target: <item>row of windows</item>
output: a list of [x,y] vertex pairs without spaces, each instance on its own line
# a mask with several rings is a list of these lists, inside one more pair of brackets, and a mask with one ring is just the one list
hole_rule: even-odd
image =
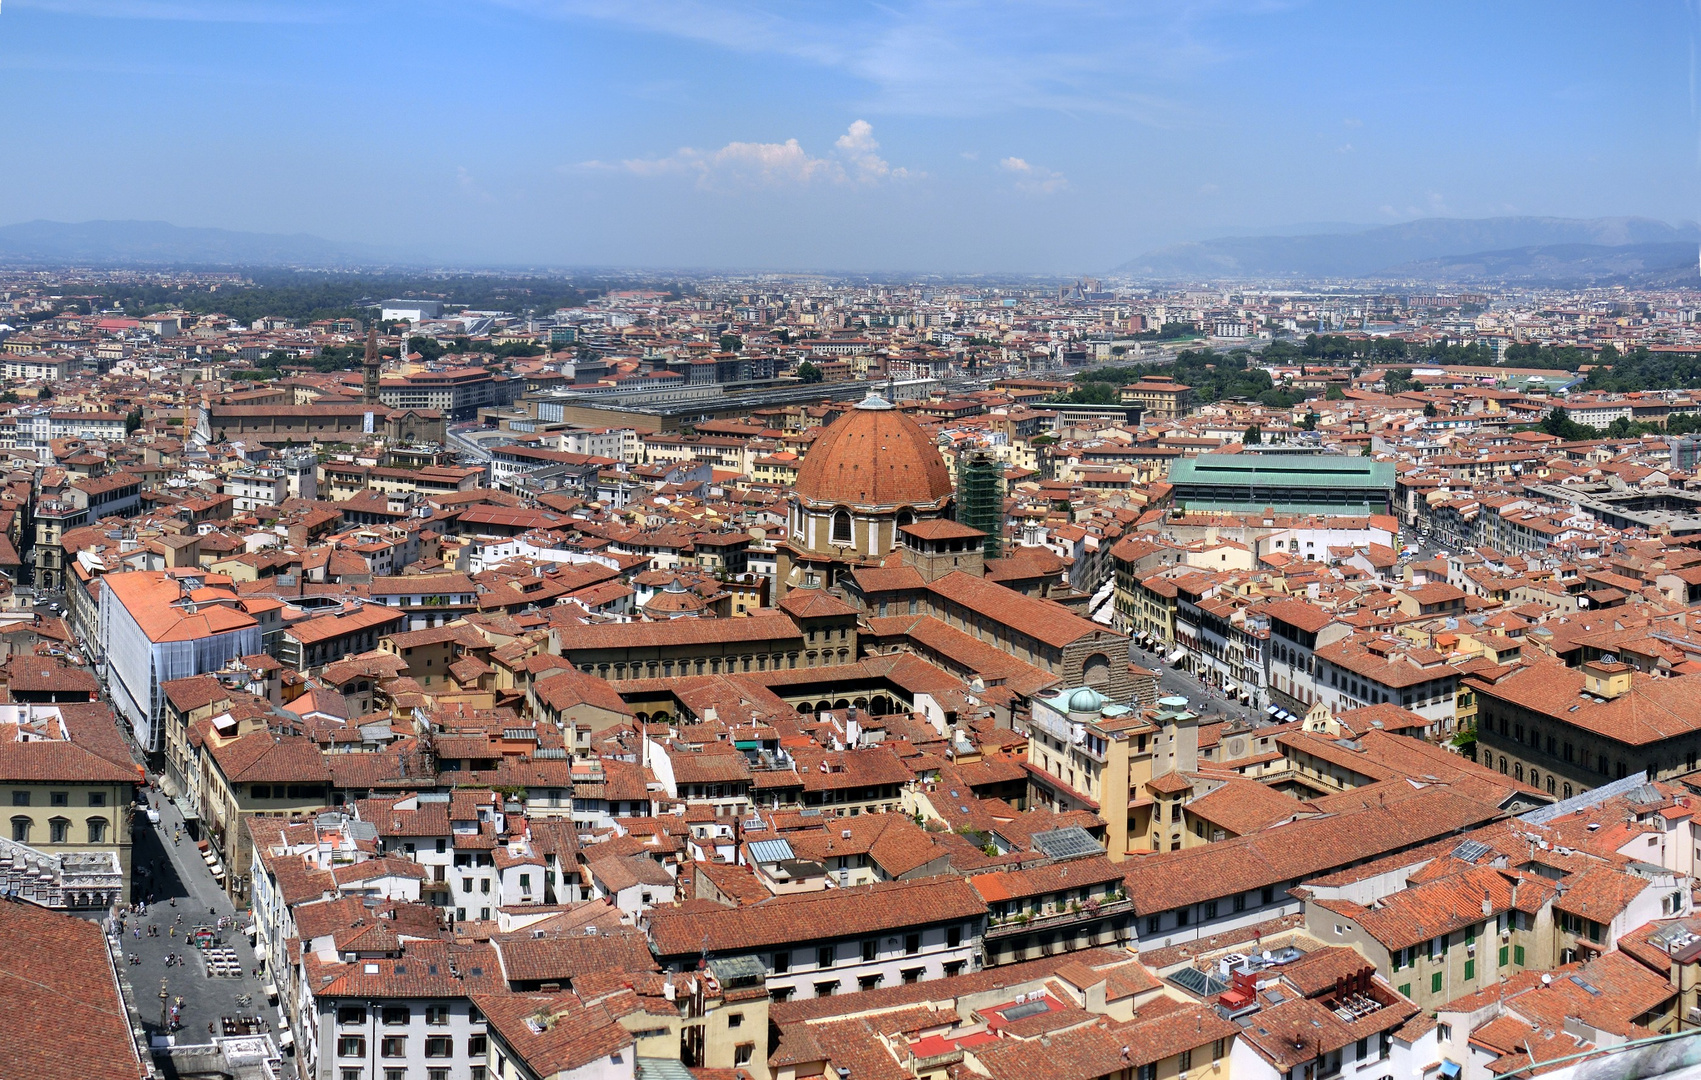
[[[367,1041],[365,1035],[344,1035],[338,1037],[336,1049],[338,1057],[365,1058],[367,1050]],[[454,1056],[454,1039],[449,1036],[427,1036],[424,1040],[424,1057],[429,1058],[449,1058]],[[384,1058],[406,1058],[408,1036],[381,1036],[378,1041],[379,1057]],[[487,1036],[481,1034],[470,1036],[467,1041],[467,1056],[482,1059],[487,1053]]]
[[[1394,951],[1391,956],[1391,965],[1394,970],[1415,966],[1420,955],[1427,955],[1431,961],[1443,958],[1449,953],[1450,935],[1444,935],[1430,940],[1422,945],[1416,945]],[[1477,923],[1465,928],[1462,933],[1462,941],[1468,946],[1473,945],[1484,929],[1484,923]],[[1515,924],[1511,913],[1503,912],[1496,919],[1497,930],[1505,932]],[[1523,916],[1522,923],[1523,929],[1529,929],[1531,925],[1529,916]],[[1342,929],[1337,926],[1337,934]]]
[[[1529,784],[1539,789],[1542,785],[1543,777],[1539,769],[1532,767],[1529,771]],[[1518,782],[1525,781],[1525,768],[1522,762],[1512,762],[1511,773]],[[1550,772],[1545,776],[1546,790],[1549,794],[1559,794],[1554,775]],[[1499,771],[1503,774],[1508,774],[1509,759],[1503,753],[1499,759]],[[1562,785],[1563,793],[1560,797],[1567,799],[1572,798],[1573,788],[1571,783],[1567,782]],[[1490,751],[1485,758],[1485,764],[1493,768],[1495,755]]]
[[250,784],[250,797],[257,798],[322,799],[326,797],[325,785],[311,784],[280,784],[276,785],[264,784]]
[[[1194,912],[1192,906],[1176,909],[1170,914],[1176,927],[1186,927],[1194,921]],[[1208,922],[1218,917],[1220,901],[1212,900],[1197,906],[1201,909],[1199,921]],[[1145,924],[1145,934],[1149,937],[1158,935],[1161,931],[1164,912],[1147,916]],[[1248,907],[1250,893],[1237,893],[1230,900],[1233,912],[1242,912]],[[1258,902],[1260,906],[1272,904],[1275,899],[1275,886],[1265,886],[1258,891]]]
[[[87,843],[97,844],[106,843],[109,824],[106,818],[92,817],[85,821]],[[49,843],[58,844],[70,843],[71,820],[56,816],[49,821]],[[15,816],[12,820],[12,840],[19,843],[30,843],[34,820],[24,816]]]
[[[1329,673],[1331,686],[1348,693],[1355,698],[1375,704],[1391,702],[1395,697],[1386,690],[1369,682],[1360,680],[1331,667]],[[1452,686],[1445,681],[1435,682],[1422,683],[1416,690],[1406,690],[1399,695],[1399,702],[1403,707],[1441,703],[1451,699],[1455,693]]]
[[[1496,715],[1485,711],[1481,723],[1481,730],[1494,732],[1515,742],[1587,769],[1591,769],[1603,776],[1615,776],[1620,779],[1628,775],[1629,767],[1624,760],[1610,760],[1606,753],[1592,754],[1586,749],[1539,730],[1532,723],[1527,732],[1523,722],[1510,722],[1505,714]],[[1687,771],[1694,771],[1701,762],[1701,755],[1692,749],[1685,753],[1683,765]],[[1650,775],[1658,774],[1659,768],[1658,762],[1649,762],[1646,767]],[[1506,772],[1503,755],[1501,771]]]
[[[798,652],[703,658],[625,663],[580,664],[580,671],[617,681],[629,678],[651,678],[675,676],[675,666],[679,675],[696,674],[720,674],[733,673],[770,670],[796,669],[798,665]],[[839,662],[849,662],[849,649],[839,648],[836,654]],[[821,658],[830,664],[836,653],[829,648],[820,653]],[[806,659],[813,660],[817,654],[812,650]]]
[[[387,1006],[378,1009],[379,1019],[385,1026],[405,1026],[411,1022],[413,1013],[409,1005]],[[360,1005],[343,1005],[337,1009],[337,1021],[339,1025],[350,1026],[365,1025],[368,1017],[367,1007]],[[447,1005],[427,1005],[424,1009],[425,1022],[430,1025],[447,1025],[451,1019],[451,1008]],[[471,1022],[479,1022],[483,1019],[474,1006],[469,1015]],[[483,1036],[474,1037],[481,1040]]]
[[[837,964],[838,946],[829,945],[816,948],[816,965],[818,969],[830,969]],[[866,939],[860,942],[860,958],[862,962],[873,962],[879,957],[879,939]],[[790,971],[792,964],[792,953],[789,949],[774,952],[773,959],[773,970],[777,975]],[[915,955],[921,951],[921,933],[913,932],[904,936],[904,955]],[[960,947],[962,942],[962,928],[958,926],[947,927],[946,946],[950,948]],[[858,953],[852,953],[846,958],[854,961]]]
[[[844,983],[840,978],[815,982],[812,987],[815,998],[835,996]],[[864,992],[878,988],[883,984],[885,977],[883,973],[871,973],[857,977],[858,992]],[[910,984],[921,981],[927,968],[918,966],[900,969],[899,974],[903,983]],[[770,991],[770,997],[776,1001],[789,1001],[796,990],[793,986],[775,986]],[[943,975],[948,978],[961,974],[966,962],[960,960],[946,963],[942,967]]]
[[[68,807],[70,803],[70,793],[66,791],[49,791],[49,807]],[[12,805],[16,807],[26,807],[32,805],[32,792],[28,790],[14,790],[12,794]],[[107,792],[103,790],[87,791],[87,805],[91,807],[107,806]]]

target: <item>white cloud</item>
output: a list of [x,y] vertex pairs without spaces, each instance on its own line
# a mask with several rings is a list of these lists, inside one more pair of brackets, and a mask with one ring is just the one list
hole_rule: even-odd
[[867,121],[859,119],[853,122],[846,133],[836,140],[835,145],[839,152],[850,164],[852,177],[861,182],[874,182],[884,179],[907,179],[912,175],[908,169],[894,168],[875,152],[879,146],[872,133],[872,127]]
[[698,187],[707,190],[757,186],[761,187],[808,183],[816,179],[842,179],[843,169],[837,162],[809,155],[794,138],[782,142],[757,142],[735,141],[710,152],[686,147],[667,157],[651,159],[625,159],[617,167],[636,176],[653,177],[674,174],[695,175]]
[[620,170],[639,176],[694,175],[699,188],[707,190],[806,185],[818,182],[875,184],[883,181],[913,179],[926,175],[891,165],[876,152],[879,146],[870,123],[857,119],[835,143],[836,157],[811,156],[794,137],[782,142],[731,142],[711,152],[685,146],[667,157],[626,159],[616,164],[599,161],[585,161],[578,168],[592,170]]
[[1002,159],[999,167],[1015,176],[1015,186],[1017,190],[1028,194],[1051,195],[1068,188],[1069,182],[1063,174],[1045,167],[1032,164],[1021,158],[1012,156]]

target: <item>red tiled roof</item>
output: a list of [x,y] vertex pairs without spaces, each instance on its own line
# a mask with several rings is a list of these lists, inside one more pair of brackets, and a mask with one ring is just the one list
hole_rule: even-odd
[[742,953],[784,944],[865,934],[985,915],[986,905],[968,883],[957,877],[935,877],[912,882],[897,882],[776,897],[744,908],[680,913],[654,912],[650,931],[658,957],[697,956],[703,953]]
[[0,939],[8,943],[0,962],[0,1026],[0,1075],[38,1080],[82,1080],[89,1077],[117,1080],[142,1077],[152,1071],[141,1062],[104,938],[98,923],[49,911],[25,902],[0,903]]

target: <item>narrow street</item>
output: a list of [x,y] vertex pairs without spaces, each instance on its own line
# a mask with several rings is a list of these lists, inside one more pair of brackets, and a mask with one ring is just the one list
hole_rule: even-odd
[[[133,902],[147,901],[147,914],[126,919],[122,944],[125,955],[122,972],[133,985],[144,1025],[152,1038],[162,1032],[160,991],[163,983],[169,1002],[182,997],[182,1028],[176,1033],[179,1044],[202,1043],[222,1031],[223,1017],[260,1016],[269,1023],[275,1040],[284,1029],[277,1006],[267,1002],[263,978],[255,977],[256,956],[242,932],[248,916],[239,914],[211,873],[186,830],[178,843],[173,840],[183,821],[176,807],[161,793],[149,792],[150,800],[157,801],[161,820],[154,826],[142,811],[135,814]],[[198,926],[217,927],[220,917],[227,918],[226,928],[217,934],[233,950],[241,967],[241,977],[209,976],[202,952],[184,938]],[[181,956],[183,964],[166,966],[167,955]],[[249,995],[248,1005],[238,1004],[240,995]],[[157,936],[150,936],[149,927],[157,928]]]

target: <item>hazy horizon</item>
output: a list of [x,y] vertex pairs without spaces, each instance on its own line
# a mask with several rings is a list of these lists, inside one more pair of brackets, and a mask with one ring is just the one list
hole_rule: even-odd
[[1692,53],[1697,20],[1687,9],[1615,9],[1610,19],[1583,5],[1432,6],[1415,16],[1340,3],[779,5],[547,0],[334,4],[321,0],[11,0],[0,12],[0,84],[12,106],[12,166],[0,174],[0,221],[137,220],[275,234],[305,233],[341,244],[458,265],[1043,274],[1102,271],[1152,249],[1187,240],[1388,224],[1428,217],[1646,217],[1679,224],[1696,218],[1698,122]]

